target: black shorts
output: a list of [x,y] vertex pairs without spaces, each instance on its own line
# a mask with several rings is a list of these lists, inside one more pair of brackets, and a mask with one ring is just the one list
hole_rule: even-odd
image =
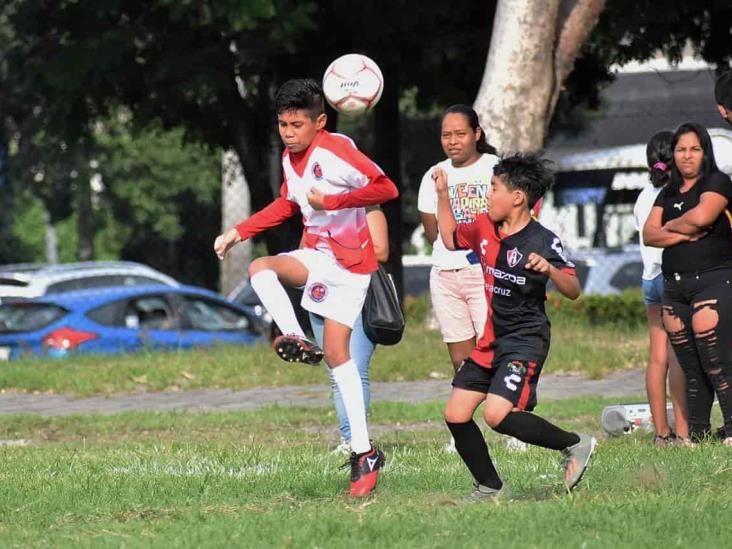
[[542,366],[539,362],[514,359],[502,361],[500,366],[492,368],[486,368],[479,365],[467,357],[460,366],[453,379],[452,386],[460,389],[498,395],[512,402],[517,409],[531,411],[536,407],[536,389]]

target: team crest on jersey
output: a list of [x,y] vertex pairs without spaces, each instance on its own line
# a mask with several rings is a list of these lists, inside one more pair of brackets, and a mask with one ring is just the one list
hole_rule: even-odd
[[512,268],[516,266],[520,262],[523,257],[518,248],[514,247],[513,249],[507,251],[507,261],[508,265]]
[[318,180],[322,179],[323,175],[323,173],[322,168],[318,162],[315,162],[312,167],[312,174],[316,180]]
[[316,282],[311,285],[308,291],[310,297],[314,302],[319,303],[325,300],[327,296],[327,287],[324,283]]

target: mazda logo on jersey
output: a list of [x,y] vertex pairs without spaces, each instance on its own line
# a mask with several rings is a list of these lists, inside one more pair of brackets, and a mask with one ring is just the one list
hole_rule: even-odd
[[507,251],[507,261],[508,265],[512,268],[516,266],[520,262],[523,256],[516,247]]
[[325,300],[327,296],[327,288],[323,283],[316,282],[311,285],[308,291],[310,297],[314,302],[319,303]]
[[527,280],[525,276],[518,276],[501,270],[488,265],[485,265],[485,272],[493,276],[498,280],[506,280],[512,283],[519,285],[525,285]]
[[323,176],[323,172],[321,167],[319,163],[315,162],[312,167],[312,174],[316,180],[320,180]]

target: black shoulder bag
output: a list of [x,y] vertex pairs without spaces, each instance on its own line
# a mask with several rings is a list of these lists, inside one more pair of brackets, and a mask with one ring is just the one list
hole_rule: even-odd
[[400,305],[395,286],[391,277],[380,264],[378,270],[371,274],[371,279],[362,311],[362,320],[365,334],[374,344],[393,345],[401,340],[405,326],[404,316]]

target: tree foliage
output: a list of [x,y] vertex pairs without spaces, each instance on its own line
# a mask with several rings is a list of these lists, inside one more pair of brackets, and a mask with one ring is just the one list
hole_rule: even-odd
[[[399,184],[402,170],[399,101],[409,89],[418,109],[431,112],[455,102],[473,102],[485,64],[496,1],[410,2],[353,3],[340,0],[151,0],[147,1],[5,0],[0,7],[0,142],[9,145],[8,184],[1,189],[3,205],[26,192],[42,200],[55,222],[69,218],[89,192],[78,182],[100,170],[105,191],[94,195],[106,221],[92,219],[98,233],[117,223],[117,236],[128,235],[119,253],[156,264],[184,263],[186,246],[195,238],[208,244],[218,230],[218,167],[212,159],[221,148],[234,148],[242,159],[255,211],[268,203],[279,180],[272,99],[276,87],[289,77],[304,76],[319,78],[330,60],[351,50],[371,55],[383,68],[387,87],[369,127],[373,138],[363,145]],[[677,60],[688,39],[706,60],[726,67],[732,54],[729,33],[732,6],[724,0],[702,2],[607,0],[607,6],[565,85],[556,120],[578,108],[597,107],[600,87],[612,78],[610,65],[650,57],[658,49]],[[388,205],[395,260],[398,265],[402,220],[399,203]],[[272,252],[292,245],[297,232],[269,231],[266,242]],[[212,257],[209,263],[193,264],[207,282],[216,264]],[[2,238],[0,258],[8,258],[8,239]],[[116,117],[122,111],[131,117],[121,125]],[[101,246],[95,238],[99,254],[118,248]],[[89,167],[95,158],[99,168]]]
[[672,62],[680,62],[688,46],[693,53],[716,67],[719,73],[729,69],[732,58],[732,4],[726,0],[705,0],[697,2],[688,2],[681,0],[658,2],[651,0],[607,0],[605,9],[601,15],[597,26],[587,41],[573,71],[565,83],[565,92],[554,121],[554,130],[562,130],[572,125],[572,121],[578,110],[600,108],[600,93],[604,86],[614,79],[613,66],[626,64],[631,61],[647,61],[660,52]]

